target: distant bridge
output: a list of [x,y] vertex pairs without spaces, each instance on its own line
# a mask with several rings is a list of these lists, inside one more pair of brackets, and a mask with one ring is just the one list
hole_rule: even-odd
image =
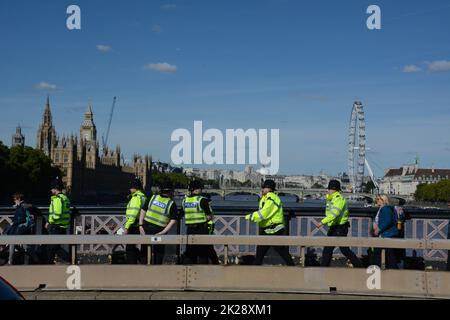
[[[283,196],[290,195],[296,197],[297,202],[301,202],[305,199],[310,198],[320,197],[326,195],[327,191],[326,189],[313,189],[291,188],[280,188],[275,191],[276,194]],[[204,192],[211,195],[219,195],[224,201],[227,196],[240,194],[255,195],[260,196],[260,189],[256,188],[249,188],[235,188],[213,189],[203,189]],[[372,202],[375,200],[376,195],[368,193],[356,193],[342,192],[343,196],[347,198],[362,198]],[[177,189],[174,191],[178,194],[183,194],[183,195],[187,193],[187,189]],[[405,198],[401,197],[395,196],[396,198],[406,200]]]

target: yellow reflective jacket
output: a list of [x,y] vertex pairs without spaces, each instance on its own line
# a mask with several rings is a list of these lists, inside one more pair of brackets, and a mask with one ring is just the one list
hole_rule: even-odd
[[164,228],[167,226],[170,220],[170,211],[172,206],[174,202],[168,197],[164,197],[160,195],[154,195],[150,200],[146,214],[144,220],[148,222]]
[[68,228],[70,221],[70,201],[68,197],[62,193],[57,194],[51,197],[51,202],[49,208],[49,224],[57,225],[63,228]]
[[273,192],[270,192],[262,196],[259,202],[259,210],[252,213],[250,217],[251,221],[258,223],[260,228],[265,228],[271,226],[278,226],[272,230],[274,232],[265,232],[268,233],[274,233],[284,228],[284,217],[282,203],[279,197]]
[[186,225],[193,224],[205,223],[208,219],[207,220],[206,212],[201,208],[200,203],[205,198],[199,195],[190,195],[185,197],[182,202],[182,207],[184,212],[185,222]]
[[146,197],[144,193],[142,191],[138,190],[130,195],[131,199],[129,201],[127,205],[126,212],[126,219],[125,228],[128,229],[132,226],[137,226],[139,222],[139,217],[140,211],[143,207],[144,206],[146,201]]
[[326,199],[326,207],[325,218],[321,222],[322,224],[330,226],[342,225],[348,222],[349,216],[349,212],[347,202],[345,198],[337,191],[332,194],[327,194]]

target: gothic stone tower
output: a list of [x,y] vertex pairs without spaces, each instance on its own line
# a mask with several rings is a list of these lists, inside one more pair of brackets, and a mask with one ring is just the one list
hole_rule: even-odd
[[73,186],[74,182],[74,172],[76,167],[77,155],[77,143],[76,138],[72,135],[69,137],[63,137],[57,141],[53,150],[53,154],[52,159],[56,166],[57,166],[62,170],[63,174],[63,181],[68,191],[72,191]]
[[42,123],[39,128],[37,134],[37,149],[42,150],[49,158],[52,154],[52,150],[57,143],[56,132],[53,126],[52,121],[52,116],[50,108],[49,97],[47,97]]
[[152,157],[149,155],[142,156],[134,155],[133,158],[134,175],[138,177],[141,181],[143,185],[144,189],[144,191],[148,192],[151,190],[152,184]]
[[12,147],[13,147],[18,145],[23,147],[25,144],[25,136],[22,134],[20,125],[16,127],[16,132],[12,137]]
[[86,167],[93,169],[95,169],[98,163],[99,157],[99,146],[97,140],[97,134],[96,127],[93,121],[93,114],[90,102],[84,115],[84,119],[82,124],[80,128],[80,153],[79,158],[83,159],[83,155],[80,154],[84,152],[84,159]]

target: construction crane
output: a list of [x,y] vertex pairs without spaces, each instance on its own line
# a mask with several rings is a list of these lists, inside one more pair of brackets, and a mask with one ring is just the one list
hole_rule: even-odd
[[106,136],[107,137],[103,136],[102,137],[103,150],[106,150],[107,146],[108,139],[111,125],[113,114],[116,102],[116,96],[114,96],[112,105],[111,110],[109,117],[108,125],[107,126]]
[[[379,191],[379,185],[371,167],[368,161],[366,156],[364,156],[364,164],[368,171],[370,178],[374,185],[377,191]],[[353,147],[354,150],[359,150],[359,147]],[[365,148],[365,150],[370,150],[370,148]]]
[[370,177],[374,185],[377,190],[378,192],[379,190],[379,184],[377,182],[372,169],[367,160],[367,158],[365,158],[365,165],[368,170],[369,174]]

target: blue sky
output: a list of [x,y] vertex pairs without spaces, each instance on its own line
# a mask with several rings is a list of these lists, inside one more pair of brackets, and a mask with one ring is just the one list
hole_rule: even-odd
[[[280,128],[280,173],[289,174],[300,173],[315,174],[322,170],[333,175],[347,169],[347,134],[352,101],[361,100],[365,107],[367,143],[371,150],[368,157],[377,175],[382,175],[383,169],[411,162],[418,153],[423,167],[450,167],[450,4],[447,0],[417,1],[292,1],[287,0],[245,1],[18,1],[0,0],[0,32],[1,36],[0,65],[0,139],[9,145],[17,123],[22,124],[28,145],[35,145],[36,130],[41,121],[46,95],[50,95],[54,122],[58,133],[78,133],[84,112],[90,98],[99,135],[105,132],[113,95],[118,97],[109,140],[112,145],[120,144],[128,159],[134,153],[151,153],[155,160],[170,161],[170,152],[175,143],[170,141],[171,132],[179,127],[193,130],[193,120],[202,120],[204,128]],[[66,25],[66,9],[72,3],[81,7],[81,30],[67,30]],[[372,4],[381,6],[382,30],[368,30],[366,8]]]

